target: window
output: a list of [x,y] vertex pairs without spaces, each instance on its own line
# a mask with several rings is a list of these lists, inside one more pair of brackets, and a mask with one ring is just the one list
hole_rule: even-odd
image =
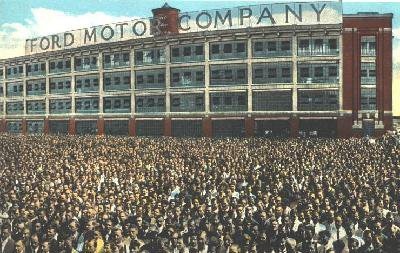
[[123,61],[125,62],[129,62],[130,55],[128,54],[130,53],[123,53]]
[[219,45],[218,44],[214,44],[213,46],[212,44],[212,54],[219,54]]
[[338,76],[338,70],[336,66],[329,66],[329,73],[328,73],[330,77],[334,77]]
[[309,68],[300,68],[300,77],[304,77],[302,78],[306,77],[310,77],[309,70]]
[[225,73],[225,79],[231,80],[232,79],[233,79],[232,69],[226,69],[224,75]]
[[289,78],[291,77],[291,73],[290,68],[282,68],[282,77]]
[[105,56],[104,60],[106,64],[110,64],[111,62],[111,56],[109,55],[105,55]]
[[323,39],[316,39],[314,42],[314,49],[318,52],[322,52],[323,48]]
[[203,52],[203,47],[201,44],[200,46],[196,46],[195,49],[195,53],[197,56],[205,54]]
[[254,48],[255,52],[262,52],[263,50],[263,42],[255,42],[254,44]]
[[323,77],[323,67],[315,67],[314,69],[314,73],[315,77]]
[[158,83],[164,83],[165,81],[165,76],[162,72],[161,74],[158,74]]
[[139,75],[135,78],[137,78],[136,82],[138,83],[136,84],[143,84],[144,82],[144,80],[143,75]]
[[328,41],[329,49],[334,50],[336,50],[338,47],[337,43],[337,39],[329,39]]
[[370,69],[369,72],[369,76],[372,77],[376,77],[376,70],[374,69]]
[[172,82],[177,83],[180,81],[180,74],[175,72],[175,73],[172,74]]
[[238,69],[237,72],[237,78],[240,79],[245,79],[246,77],[246,70],[244,69]]
[[184,47],[183,50],[183,55],[186,56],[191,56],[191,47]]
[[111,109],[111,100],[105,100],[105,105],[104,103],[105,109]]
[[143,99],[142,98],[138,98],[137,101],[137,107],[143,107]]
[[267,44],[268,51],[276,51],[276,42],[274,41],[269,41]]
[[268,78],[276,78],[277,76],[277,69],[275,68],[269,68],[268,71]]
[[53,70],[54,70],[56,66],[55,63],[56,62],[50,62],[50,69]]
[[179,57],[180,53],[180,52],[179,48],[172,48],[172,53],[171,51],[172,57]]
[[299,45],[300,50],[305,51],[303,50],[308,50],[309,48],[309,40],[300,40],[300,47]]
[[244,95],[239,95],[238,98],[238,105],[246,105],[246,99]]
[[172,105],[176,107],[180,106],[180,98],[173,98],[172,103]]
[[223,52],[226,53],[232,53],[232,44],[224,44],[223,47]]
[[254,77],[257,78],[263,78],[263,69],[262,68],[259,68],[255,69],[254,73]]
[[245,52],[245,43],[238,43],[237,46],[237,53],[241,53]]
[[196,81],[199,82],[203,82],[204,80],[204,72],[202,71],[197,71],[196,74]]
[[220,105],[220,97],[213,97],[212,100],[213,105],[217,105],[216,106]]
[[147,83],[154,83],[154,82],[155,78],[154,80],[154,75],[148,75],[147,78]]
[[232,105],[232,97],[228,96],[227,96],[225,97],[224,98],[224,104],[227,105]]
[[281,44],[281,50],[284,51],[290,51],[291,49],[290,41],[282,41]]

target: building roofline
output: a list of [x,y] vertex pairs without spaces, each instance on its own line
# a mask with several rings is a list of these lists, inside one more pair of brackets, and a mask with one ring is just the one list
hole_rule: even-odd
[[343,14],[343,18],[383,18],[381,17],[389,18],[393,18],[393,13],[386,13],[368,12],[359,12],[355,14]]

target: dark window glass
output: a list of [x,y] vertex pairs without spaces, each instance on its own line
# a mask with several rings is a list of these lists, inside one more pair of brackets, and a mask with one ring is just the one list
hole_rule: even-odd
[[323,67],[315,67],[314,69],[314,73],[315,77],[322,77],[323,75]]
[[106,64],[107,64],[111,63],[111,59],[110,55],[105,55],[104,60]]
[[123,56],[123,61],[125,62],[129,62],[129,57],[130,59],[129,54],[130,53],[124,53]]
[[213,97],[212,100],[212,104],[215,105],[220,105],[220,97]]
[[246,105],[246,100],[244,95],[239,95],[238,98],[238,105]]
[[337,43],[337,39],[329,39],[328,42],[329,48],[333,50],[336,50],[338,48]]
[[269,41],[267,44],[268,51],[276,51],[277,47],[276,46],[276,42],[274,41]]
[[290,41],[282,41],[281,44],[281,51],[289,51],[291,50],[290,45]]
[[338,74],[337,67],[335,66],[330,66],[329,69],[329,75],[330,77],[334,77],[338,76]]
[[258,68],[254,70],[254,77],[257,78],[263,78],[263,70],[262,68]]
[[226,53],[232,53],[232,44],[224,44],[223,47],[223,52]]
[[282,77],[283,77],[287,78],[291,76],[291,73],[290,68],[282,68]]
[[179,82],[180,77],[179,73],[176,73],[176,72],[172,74],[172,82],[176,83]]
[[238,43],[237,46],[237,53],[241,53],[245,52],[245,43]]
[[254,44],[254,48],[255,52],[262,52],[263,50],[263,42],[255,42]]
[[214,44],[213,46],[212,44],[212,54],[219,54],[219,45],[218,44]]
[[162,74],[158,74],[158,83],[164,83],[165,81],[165,77],[163,73]]
[[246,77],[246,70],[244,69],[238,69],[237,72],[237,78],[240,79],[245,79]]
[[224,97],[224,104],[227,105],[232,105],[232,97],[228,96],[226,97]]
[[309,73],[309,68],[306,68],[302,67],[304,68],[300,68],[300,77],[309,77],[310,76]]
[[203,47],[201,44],[200,46],[196,46],[195,49],[195,54],[198,55],[203,55],[204,54],[203,51]]
[[173,48],[172,51],[172,57],[179,57],[180,51],[179,53],[179,48]]
[[277,76],[277,69],[275,68],[268,68],[268,78],[276,78]]
[[191,47],[184,47],[183,50],[183,55],[186,56],[191,56]]

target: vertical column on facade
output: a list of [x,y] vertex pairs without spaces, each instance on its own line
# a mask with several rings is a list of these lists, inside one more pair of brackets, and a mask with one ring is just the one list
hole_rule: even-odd
[[[3,103],[3,109],[2,113],[3,123],[5,122],[6,114],[6,66],[4,66],[6,65],[2,66],[3,74],[2,80],[3,90],[3,100],[0,102]],[[0,131],[6,131],[2,128]]]
[[23,102],[24,106],[23,113],[23,117],[25,118],[27,114],[26,111],[26,89],[27,91],[26,87],[27,77],[26,65],[24,62],[23,67],[23,76],[22,80],[23,88]]
[[384,62],[383,71],[383,76],[382,74],[383,84],[382,90],[383,92],[382,99],[383,109],[382,107],[383,117],[383,122],[385,130],[392,130],[393,126],[392,109],[392,59],[392,28],[383,28],[383,44],[384,44],[383,48],[385,49],[383,52],[383,64]]
[[361,80],[360,71],[361,62],[360,41],[360,36],[359,32],[357,28],[353,28],[353,111],[355,116],[356,124],[358,125],[362,123],[358,121],[361,120],[361,116],[359,115],[360,107]]
[[204,96],[205,112],[207,116],[210,112],[210,96],[209,92],[210,78],[210,67],[209,60],[210,62],[209,53],[209,41],[205,41],[204,46],[204,51],[205,59],[204,63],[205,83],[205,92]]
[[383,94],[383,88],[384,84],[383,80],[384,66],[384,56],[383,58],[384,51],[383,28],[379,28],[379,30],[377,34],[376,35],[376,42],[377,47],[376,54],[376,78],[377,76],[376,85],[376,109],[378,113],[378,118],[374,120],[378,120],[378,124],[381,125],[382,123],[384,111]]
[[135,122],[134,116],[135,112],[135,81],[136,83],[135,74],[135,51],[133,47],[132,47],[130,52],[130,56],[131,62],[130,60],[131,74],[131,114],[128,125],[128,131],[130,136],[134,136],[136,135]]
[[204,44],[204,76],[205,74],[204,82],[205,80],[204,87],[205,85],[204,93],[204,97],[205,115],[202,126],[203,136],[206,137],[212,137],[212,133],[211,120],[209,115],[210,113],[210,93],[209,89],[210,83],[210,44],[206,37]]
[[99,68],[99,116],[102,117],[103,117],[104,112],[103,108],[104,88],[104,70],[102,62],[103,62],[103,56],[102,52],[99,52],[98,59],[99,65],[98,70]]
[[46,110],[45,114],[46,118],[48,118],[50,114],[50,109],[49,104],[50,104],[49,100],[50,92],[50,81],[49,72],[50,66],[49,59],[46,59],[46,76],[45,80],[46,84],[45,83],[46,89],[46,95],[45,99],[46,107],[45,111]]
[[103,107],[104,101],[103,103],[104,95],[104,82],[103,84],[104,76],[104,70],[102,62],[103,62],[103,55],[101,51],[99,51],[98,57],[99,81],[99,117],[97,122],[98,134],[99,135],[104,135],[104,112]]
[[248,74],[247,89],[247,102],[248,114],[245,120],[245,136],[248,137],[254,136],[254,120],[252,117],[252,109],[253,111],[252,104],[252,81],[253,77],[252,66],[252,40],[250,36],[249,36],[247,40],[247,70]]
[[296,113],[298,109],[297,106],[297,84],[298,80],[297,69],[297,35],[294,33],[292,37],[292,78],[293,82],[292,97],[292,110],[295,114]]
[[23,102],[23,109],[22,126],[22,132],[24,135],[27,134],[27,130],[26,113],[26,86],[27,76],[26,65],[27,64],[23,63],[23,75],[22,79],[23,89],[23,96],[22,94]]
[[340,116],[342,116],[343,112],[343,37],[341,36],[339,36],[339,50],[340,48],[339,57],[339,69],[338,73],[339,75],[339,92],[338,97]]
[[172,135],[170,112],[170,84],[171,77],[170,76],[171,61],[170,52],[170,48],[168,44],[165,47],[165,56],[166,60],[165,71],[165,94],[166,112],[165,114],[166,116],[164,120],[164,136],[170,136]]
[[49,94],[50,88],[49,90],[50,84],[50,79],[49,75],[50,71],[50,64],[49,59],[46,59],[45,64],[45,73],[46,71],[45,80],[45,111],[44,128],[43,130],[45,134],[49,134],[50,133],[50,129],[49,118],[50,111],[49,104],[50,106],[49,99]]
[[73,54],[71,57],[71,114],[74,115],[75,115],[75,95],[76,91],[75,76],[75,57]]

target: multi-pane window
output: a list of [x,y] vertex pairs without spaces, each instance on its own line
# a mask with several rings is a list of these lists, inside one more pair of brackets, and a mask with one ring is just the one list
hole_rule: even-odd
[[299,90],[298,93],[298,111],[329,111],[338,110],[338,90]]
[[97,121],[95,120],[89,120],[85,121],[81,120],[80,121],[76,121],[76,134],[79,135],[86,135],[86,134],[90,135],[97,134],[98,130],[97,125]]
[[49,72],[52,73],[64,73],[71,72],[71,59],[69,58],[64,58],[66,59],[61,59],[53,60],[49,62]]
[[174,46],[171,46],[171,62],[173,63],[186,62],[199,62],[204,61],[204,45],[178,45]]
[[135,101],[136,111],[137,113],[154,112],[165,112],[165,97],[163,96],[137,96]]
[[326,83],[330,84],[333,83],[335,84],[339,82],[339,76],[338,69],[339,65],[336,63],[313,63],[303,62],[298,64],[298,83],[304,83],[308,84],[319,83]]
[[204,87],[205,84],[204,67],[197,67],[174,68],[171,69],[171,87]]
[[99,111],[99,98],[97,97],[92,97],[90,98],[77,98],[76,100],[75,109],[76,113],[98,113]]
[[376,64],[373,62],[362,62],[361,65],[361,84],[364,85],[376,85]]
[[290,90],[286,90],[288,91],[267,91],[253,92],[253,97],[252,101],[253,105],[253,111],[291,111],[292,109],[292,94]]
[[247,43],[243,41],[238,41],[234,42],[218,42],[210,43],[210,59],[212,60],[223,59],[246,58],[247,56]]
[[104,97],[103,102],[103,109],[105,113],[129,113],[131,110],[131,101],[130,97]]
[[4,85],[1,81],[0,83],[0,97],[3,97],[4,95]]
[[280,63],[261,63],[253,65],[253,84],[278,83],[292,83],[292,62],[282,62]]
[[23,101],[19,101],[17,102],[7,102],[6,107],[6,111],[7,115],[22,115],[24,112],[24,105]]
[[6,83],[6,96],[9,97],[23,96],[23,83],[21,82],[13,82],[11,83]]
[[336,38],[299,38],[298,43],[298,56],[319,55],[338,55],[339,53],[338,39]]
[[3,66],[0,66],[0,80],[4,78]]
[[18,78],[23,76],[23,66],[21,65],[17,66],[9,66],[6,68],[7,74],[7,79],[16,78]]
[[159,69],[155,70],[136,71],[136,89],[160,88],[165,88],[165,69]]
[[202,121],[200,120],[173,120],[172,123],[172,136],[177,137],[201,137],[202,135]]
[[243,137],[245,134],[245,124],[244,120],[213,120],[212,123],[212,128],[213,136],[216,137]]
[[162,136],[164,133],[164,129],[163,120],[137,120],[136,123],[136,132],[137,136]]
[[49,105],[50,114],[64,114],[71,113],[71,99],[59,99],[57,100],[53,99],[48,102],[50,102]]
[[46,112],[46,105],[45,100],[37,100],[33,101],[28,101],[26,102],[27,110],[26,109],[27,114],[45,114]]
[[362,88],[361,91],[361,110],[376,110],[376,89],[374,88]]
[[0,115],[4,115],[4,101],[0,100]]
[[66,134],[68,133],[68,129],[69,123],[67,120],[51,120],[49,123],[49,130],[51,134]]
[[7,132],[10,133],[22,133],[22,121],[11,121],[7,122],[6,126],[7,128]]
[[104,81],[103,83],[104,87],[104,91],[109,91],[126,90],[130,90],[131,86],[131,73],[128,71],[124,72],[117,72],[105,73],[104,76]]
[[248,82],[247,77],[247,65],[243,64],[238,64],[236,65],[211,65],[210,72],[210,85],[213,86],[237,85],[241,84],[242,85],[247,85]]
[[246,111],[247,109],[247,93],[245,92],[223,92],[219,93],[211,93],[210,96],[210,110],[213,112],[234,111]]
[[127,120],[107,120],[106,119],[104,128],[106,136],[107,135],[128,135],[129,131],[129,121]]
[[135,51],[135,64],[138,65],[145,65],[158,64],[162,64],[166,62],[165,53],[165,49],[163,48],[156,48],[154,49],[147,49],[139,50]]
[[44,132],[44,121],[42,120],[40,121],[27,121],[27,132],[30,134],[39,134]]
[[171,112],[199,112],[204,111],[204,94],[175,94],[171,95]]
[[97,70],[98,68],[98,55],[88,55],[84,56],[76,56],[74,62],[75,66],[74,66],[76,71],[84,71]]
[[66,94],[71,93],[71,78],[69,77],[61,77],[57,78],[51,78],[50,81],[50,94]]
[[288,38],[287,40],[262,40],[254,41],[253,44],[253,57],[266,57],[285,56],[291,56],[292,52],[291,47],[291,42]]
[[36,79],[38,80],[33,80],[27,81],[26,88],[26,92],[27,96],[32,96],[45,95],[46,93],[46,80],[44,79]]
[[80,76],[76,76],[75,83],[75,90],[77,93],[94,92],[98,92],[99,90],[99,76],[96,74],[92,75]]
[[361,55],[364,56],[375,56],[376,54],[376,37],[374,36],[362,36],[361,39]]
[[125,67],[129,67],[130,65],[130,52],[128,51],[124,51],[126,52],[122,52],[104,53],[103,56],[104,68],[110,68]]
[[37,76],[42,75],[42,76],[46,75],[46,63],[44,62],[37,62],[39,63],[34,63],[26,64],[26,74],[28,77],[31,76]]

